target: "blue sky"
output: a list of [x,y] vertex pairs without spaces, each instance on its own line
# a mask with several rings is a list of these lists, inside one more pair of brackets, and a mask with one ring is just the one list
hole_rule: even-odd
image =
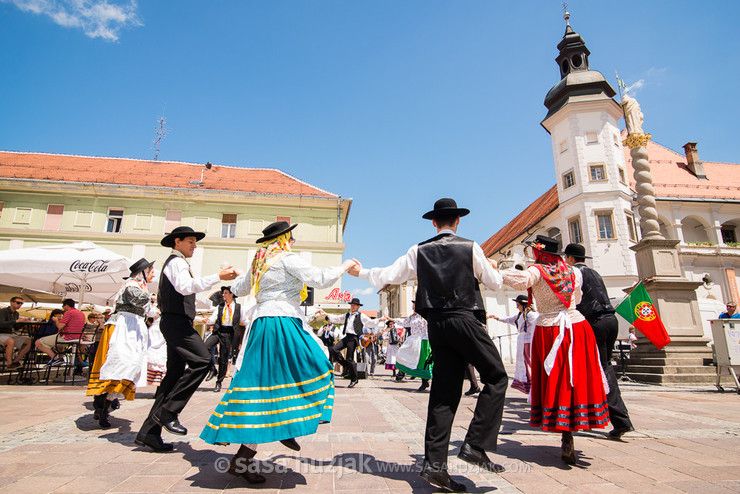
[[[164,113],[169,131],[160,148],[159,159],[280,169],[317,186],[354,200],[345,236],[347,257],[358,257],[367,267],[389,264],[412,244],[433,235],[431,224],[420,217],[439,197],[450,196],[471,210],[458,233],[482,243],[555,182],[550,137],[541,125],[544,95],[559,79],[556,46],[564,33],[561,2],[550,1],[326,0],[218,1],[111,1],[0,0],[0,66],[0,150],[126,157],[151,159],[155,122]],[[657,142],[679,151],[687,141],[698,141],[701,159],[737,162],[737,92],[740,2],[637,1],[608,2],[568,1],[572,27],[583,36],[591,52],[591,68],[602,72],[614,87],[617,70],[643,108],[646,129]],[[365,282],[347,277],[342,284],[375,308],[378,300]]]

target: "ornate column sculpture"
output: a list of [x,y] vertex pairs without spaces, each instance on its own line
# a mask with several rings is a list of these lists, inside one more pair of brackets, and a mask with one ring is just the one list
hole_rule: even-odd
[[642,130],[643,116],[640,107],[635,99],[625,95],[620,105],[623,107],[628,136],[622,143],[629,147],[636,184],[637,201],[642,238],[639,243],[630,248],[635,251],[638,272],[660,315],[672,340],[670,344],[659,351],[645,338],[640,337],[629,366],[640,371],[629,374],[638,381],[668,384],[704,383],[712,377],[703,364],[704,359],[711,358],[711,351],[707,346],[708,340],[703,338],[703,329],[695,290],[701,283],[687,280],[683,277],[677,245],[680,241],[666,239],[660,231],[647,145],[652,136]]

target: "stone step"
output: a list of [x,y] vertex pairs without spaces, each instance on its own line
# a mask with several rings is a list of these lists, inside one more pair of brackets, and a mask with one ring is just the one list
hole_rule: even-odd
[[[712,357],[712,353],[710,349],[709,351],[703,351],[699,352],[695,351],[691,352],[664,352],[660,351],[648,352],[638,352],[634,351],[630,353],[630,358],[703,358]],[[613,353],[618,355],[618,351]]]
[[627,372],[627,376],[636,381],[646,383],[668,385],[685,385],[708,384],[716,384],[716,375],[704,374],[660,374],[638,373]]
[[637,365],[627,365],[627,373],[629,374],[633,372],[637,373],[674,375],[679,374],[685,374],[708,375],[706,374],[716,375],[716,368],[712,366],[659,366]]
[[652,357],[654,358],[638,358],[626,359],[627,365],[647,365],[670,366],[704,366],[705,358],[701,357],[677,358],[670,357],[666,358]]

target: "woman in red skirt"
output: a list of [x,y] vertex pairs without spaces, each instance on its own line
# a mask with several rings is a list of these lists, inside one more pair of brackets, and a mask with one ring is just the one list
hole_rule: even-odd
[[509,269],[501,272],[505,284],[517,290],[528,290],[530,303],[534,299],[539,310],[539,315],[531,347],[531,410],[530,425],[549,431],[562,433],[562,460],[568,464],[575,464],[576,460],[572,431],[606,427],[609,421],[608,408],[606,401],[606,384],[593,331],[586,320],[575,308],[581,297],[581,273],[566,264],[557,252],[558,241],[538,234],[535,242],[530,244],[536,263],[523,271]]

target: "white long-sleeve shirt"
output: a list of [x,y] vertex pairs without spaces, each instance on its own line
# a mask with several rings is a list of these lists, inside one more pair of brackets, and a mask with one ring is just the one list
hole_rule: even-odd
[[[230,327],[233,325],[233,312],[236,308],[236,302],[232,300],[231,304],[225,304],[222,317],[222,322],[221,326],[225,326]],[[240,322],[246,324],[248,318],[246,315],[245,304],[240,304]],[[218,315],[219,309],[220,308],[216,307],[209,319],[208,322],[209,325],[215,325]],[[227,317],[228,313],[232,313],[232,317]]]
[[364,328],[369,328],[376,329],[381,322],[377,319],[373,319],[359,311],[350,314],[349,318],[345,325],[345,321],[346,313],[337,315],[331,314],[327,314],[331,323],[336,324],[344,324],[343,331],[344,335],[349,334],[356,334],[354,326],[354,321],[357,316],[360,316],[363,326],[363,334],[364,332]]
[[166,276],[177,292],[184,296],[198,293],[210,289],[220,281],[219,275],[215,274],[200,278],[196,278],[191,275],[190,267],[182,253],[173,249],[171,253],[178,257],[171,260],[165,267],[162,274]]
[[[380,289],[388,284],[398,284],[417,277],[417,270],[418,244],[411,247],[404,256],[399,257],[391,266],[380,268],[362,269],[359,274],[359,278],[367,279],[374,288]],[[490,264],[486,258],[480,246],[473,242],[473,269],[475,278],[492,291],[497,291],[501,289],[503,283],[501,275]],[[451,229],[442,229],[437,234],[456,234]]]

